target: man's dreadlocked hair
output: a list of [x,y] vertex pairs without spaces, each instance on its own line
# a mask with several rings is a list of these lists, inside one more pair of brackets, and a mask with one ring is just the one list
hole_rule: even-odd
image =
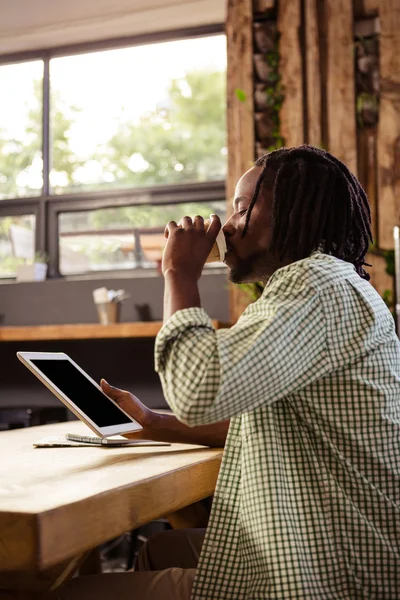
[[307,145],[297,147],[279,149],[263,156],[256,161],[255,165],[263,167],[256,186],[255,192],[248,210],[243,235],[246,233],[252,211],[264,181],[268,170],[272,169],[275,174],[273,196],[272,227],[272,249],[281,259],[287,255],[294,261],[307,257],[314,251],[321,247],[327,253],[354,264],[357,272],[362,278],[369,280],[371,276],[363,270],[364,260],[372,237],[370,228],[371,216],[367,195],[357,179],[342,162],[326,151]]

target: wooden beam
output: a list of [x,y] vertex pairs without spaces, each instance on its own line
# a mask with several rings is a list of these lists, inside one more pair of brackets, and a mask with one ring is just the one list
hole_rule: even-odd
[[[227,215],[232,213],[232,202],[237,181],[253,164],[255,157],[254,108],[253,49],[253,15],[252,0],[228,0],[226,29],[228,62],[227,73],[227,109],[228,153],[227,204]],[[238,319],[246,304],[245,299],[239,288],[231,286],[230,295],[230,309],[231,319],[234,323]],[[236,91],[240,89],[240,94]]]
[[[228,148],[228,179],[227,183],[228,203],[228,212],[232,211],[232,199],[237,181],[245,171],[250,168],[254,160],[255,151],[254,124],[253,114],[254,110],[253,99],[254,86],[253,75],[253,43],[252,4],[251,0],[228,0],[227,19],[226,27],[228,63],[227,74],[227,126]],[[236,90],[240,90],[240,99]]]
[[305,22],[306,48],[306,83],[307,105],[307,142],[312,145],[317,146],[322,146],[321,115],[321,73],[318,24],[317,9],[317,0],[305,0],[304,6]]
[[327,92],[326,97],[327,107],[327,142],[329,151],[338,158],[344,162],[353,173],[357,174],[356,114],[355,99],[355,84],[353,24],[353,12],[352,3],[347,0],[325,0],[326,8],[326,50]]
[[393,227],[400,224],[400,5],[398,0],[380,0],[379,9],[381,34],[380,39],[380,110],[378,128],[378,185],[379,195],[378,218],[378,246],[385,249],[393,248]]
[[304,140],[303,82],[302,53],[300,42],[301,9],[300,0],[280,0],[277,25],[280,36],[279,43],[281,83],[283,87],[284,99],[280,113],[281,125],[281,134],[287,146],[294,146],[302,144]]

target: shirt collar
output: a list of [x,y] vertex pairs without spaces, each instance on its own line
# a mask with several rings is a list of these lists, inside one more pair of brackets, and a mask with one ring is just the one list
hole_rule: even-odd
[[303,263],[312,259],[333,262],[339,261],[343,267],[350,269],[352,272],[356,273],[355,266],[351,263],[345,261],[323,251],[323,244],[320,244],[317,250],[314,251],[307,257],[291,263],[275,271],[269,279],[265,287],[266,290],[271,284],[273,282],[283,277],[291,275],[294,271],[298,269],[301,263]]

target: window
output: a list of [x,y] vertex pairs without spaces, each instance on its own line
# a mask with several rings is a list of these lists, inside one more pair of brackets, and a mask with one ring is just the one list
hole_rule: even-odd
[[14,198],[41,195],[43,183],[42,168],[42,98],[43,64],[41,60],[27,63],[6,65],[0,66],[0,88],[2,92],[0,96],[0,200]]
[[15,276],[18,265],[23,264],[27,261],[32,261],[35,253],[35,215],[22,215],[20,216],[14,216],[0,217],[0,278],[7,278]]
[[[76,49],[43,53],[41,59],[0,66],[0,83],[12,91],[0,100],[0,276],[13,276],[19,262],[31,259],[36,250],[50,256],[50,274],[54,276],[78,274],[109,270],[155,268],[162,255],[164,224],[185,214],[225,214],[225,179],[227,159],[225,113],[226,40],[218,27],[209,27],[184,34],[172,34],[169,40],[164,33],[149,39],[132,40],[131,46],[115,48],[113,44]],[[26,240],[30,237],[34,246],[30,255],[20,256],[11,237],[14,226],[23,227]],[[18,207],[18,216],[11,208]]]
[[61,213],[59,217],[60,259],[60,274],[65,275],[102,270],[156,267],[162,256],[162,252],[165,245],[164,229],[167,222],[171,220],[179,221],[183,215],[199,214],[208,219],[211,213],[223,214],[225,210],[225,200],[213,202],[205,203],[147,206],[131,206],[70,213]]

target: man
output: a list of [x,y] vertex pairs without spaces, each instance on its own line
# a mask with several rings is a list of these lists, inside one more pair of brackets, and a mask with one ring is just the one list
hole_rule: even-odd
[[[142,437],[226,445],[209,524],[197,569],[178,569],[196,565],[196,550],[180,564],[172,564],[168,556],[155,562],[150,545],[139,561],[139,567],[164,570],[101,576],[95,595],[102,599],[119,597],[221,600],[261,599],[276,600],[398,600],[400,596],[400,348],[391,314],[370,284],[363,267],[371,236],[368,200],[358,181],[342,163],[326,152],[309,146],[278,150],[263,157],[238,181],[233,214],[223,228],[228,248],[226,259],[232,282],[268,282],[261,298],[250,306],[232,329],[215,331],[207,314],[201,309],[197,282],[221,224],[216,216],[205,233],[201,217],[168,223],[163,267],[165,282],[164,325],[156,340],[156,365],[166,398],[176,416],[156,416],[129,394],[102,383],[103,389],[144,425]],[[100,579],[95,577],[69,584],[74,598],[84,598]],[[190,531],[185,543],[190,546]]]

